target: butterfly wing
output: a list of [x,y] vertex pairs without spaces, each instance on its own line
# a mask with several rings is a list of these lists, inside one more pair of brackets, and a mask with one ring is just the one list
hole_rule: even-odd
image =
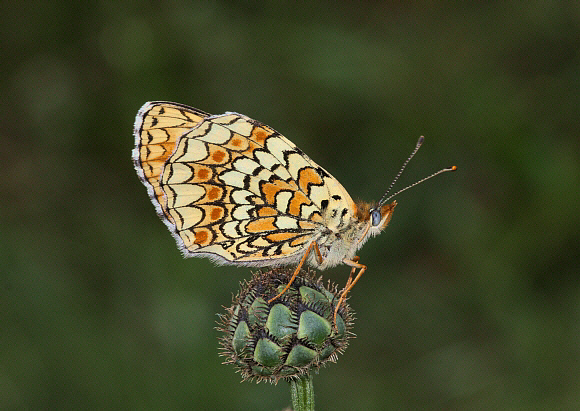
[[[352,200],[344,188],[327,172],[315,163],[291,142],[268,126],[235,112],[222,115],[204,117],[190,129],[177,138],[171,155],[165,158],[164,164],[158,175],[158,190],[149,191],[153,202],[160,204],[162,216],[186,256],[206,256],[220,263],[252,265],[274,265],[287,263],[298,259],[312,240],[329,224],[326,211],[331,207],[347,209],[350,214],[354,212]],[[201,116],[199,110],[193,110],[187,117]],[[142,123],[147,124],[147,112]]]
[[163,194],[159,185],[159,181],[162,170],[169,156],[174,152],[176,143],[179,137],[202,121],[208,114],[196,109],[176,103],[166,102],[147,102],[139,111],[134,125],[135,147],[133,151],[133,161],[139,177],[146,187],[157,212],[164,221],[171,218],[166,209]]

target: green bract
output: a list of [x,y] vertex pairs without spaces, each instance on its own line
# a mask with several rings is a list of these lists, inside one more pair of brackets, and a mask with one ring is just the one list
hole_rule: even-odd
[[294,270],[289,268],[255,273],[251,281],[243,283],[240,292],[234,299],[233,304],[221,318],[219,330],[223,333],[220,339],[223,356],[228,357],[224,363],[234,364],[245,379],[254,379],[276,383],[280,378],[293,378],[319,368],[328,361],[335,362],[338,354],[345,350],[351,336],[352,316],[347,304],[341,306],[338,313],[335,328],[333,317],[335,307],[340,295],[335,285],[329,284],[325,289],[321,279],[314,279],[314,273],[302,271],[287,292],[270,304],[266,302],[280,292],[288,282]]

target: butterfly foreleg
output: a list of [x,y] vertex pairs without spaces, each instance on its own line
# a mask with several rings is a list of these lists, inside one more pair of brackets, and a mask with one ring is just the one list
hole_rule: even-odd
[[297,266],[292,276],[287,284],[283,290],[277,295],[269,300],[268,305],[283,295],[291,286],[311,252],[314,251],[317,260],[320,265],[324,261],[317,243],[314,240],[308,247],[305,252],[303,256]]
[[[356,256],[352,260],[344,259],[343,263],[351,267],[352,267],[349,277],[345,286],[341,293],[339,300],[335,308],[334,315],[334,325],[336,328],[336,320],[339,309],[341,305],[345,300],[349,292],[354,286],[358,281],[367,268],[367,266],[362,264],[358,263],[360,257]],[[359,271],[355,277],[354,274],[358,268]]]

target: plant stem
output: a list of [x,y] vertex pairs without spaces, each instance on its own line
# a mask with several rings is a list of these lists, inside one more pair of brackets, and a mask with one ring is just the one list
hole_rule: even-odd
[[314,411],[314,395],[312,377],[309,373],[298,378],[290,380],[292,402],[294,411]]

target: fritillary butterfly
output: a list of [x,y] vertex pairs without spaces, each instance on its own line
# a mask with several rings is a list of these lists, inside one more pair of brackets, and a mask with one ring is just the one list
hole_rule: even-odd
[[[376,205],[354,202],[342,185],[328,172],[313,161],[289,140],[268,126],[241,114],[230,112],[216,116],[178,103],[164,102],[148,102],[138,112],[134,129],[136,144],[133,154],[135,167],[159,215],[171,232],[185,257],[208,257],[216,263],[253,266],[272,266],[298,264],[291,281],[281,293],[270,300],[275,300],[287,290],[305,261],[320,270],[343,263],[353,268],[336,310],[366,269],[354,254],[369,238],[377,235],[386,227],[392,217],[396,202],[387,204],[386,194]],[[400,173],[422,143],[422,137]],[[456,169],[452,166],[428,177]]]

